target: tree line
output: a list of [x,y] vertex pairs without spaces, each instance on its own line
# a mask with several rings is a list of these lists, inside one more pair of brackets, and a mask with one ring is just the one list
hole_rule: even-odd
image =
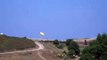
[[80,60],[107,60],[107,34],[105,33],[103,34],[98,34],[98,35],[95,41],[90,42],[89,46],[85,48],[82,52],[82,54]]
[[[68,49],[67,53],[65,50],[64,53],[66,53],[66,56],[72,58],[74,58],[76,56],[80,57],[80,60],[107,60],[107,34],[105,33],[103,34],[98,34],[96,38],[96,40],[90,41],[87,47],[85,47],[81,52],[80,49],[81,47],[74,41],[72,40],[74,39],[67,39],[64,44],[67,46],[67,51]],[[60,41],[56,40],[52,43],[56,44],[54,45],[59,48],[63,48],[63,44],[61,47],[58,46],[62,45],[60,43]],[[87,45],[86,39],[84,42],[85,45]]]

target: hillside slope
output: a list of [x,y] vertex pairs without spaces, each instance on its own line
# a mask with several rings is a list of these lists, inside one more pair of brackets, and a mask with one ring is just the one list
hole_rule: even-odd
[[31,40],[30,40],[25,37],[21,38],[17,37],[12,37],[4,35],[0,35],[0,52],[8,51],[17,50],[21,50],[29,48],[31,48],[35,47],[35,43]]

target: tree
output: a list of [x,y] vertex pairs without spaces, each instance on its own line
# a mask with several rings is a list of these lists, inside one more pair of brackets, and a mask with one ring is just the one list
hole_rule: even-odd
[[58,40],[54,40],[53,43],[53,44],[58,45],[59,45],[59,41]]
[[22,37],[25,39],[27,39],[27,37]]
[[72,56],[76,54],[74,49],[71,49],[69,50],[67,55],[70,57],[74,57]]
[[80,59],[81,60],[107,60],[107,56],[106,58],[107,54],[107,34],[99,34],[98,33],[97,38],[95,41],[91,42],[90,46],[84,49],[82,53],[82,55]]
[[67,39],[65,43],[68,47],[69,46],[71,41],[74,39]]
[[89,53],[82,55],[80,59],[81,60],[94,60],[90,53]]
[[100,42],[102,41],[102,37],[101,34],[98,34],[96,40]]
[[78,44],[74,41],[72,39],[68,47],[68,52],[69,50],[68,54],[72,56],[73,55],[79,55],[80,54],[80,50]]

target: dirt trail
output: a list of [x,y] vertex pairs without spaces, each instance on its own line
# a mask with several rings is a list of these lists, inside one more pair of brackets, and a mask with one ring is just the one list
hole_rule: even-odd
[[1,54],[8,54],[17,53],[21,53],[28,52],[37,51],[38,56],[43,60],[47,60],[41,55],[41,51],[39,51],[44,49],[44,48],[43,44],[39,43],[40,42],[35,42],[36,45],[38,45],[38,48],[36,48],[24,50],[17,51],[7,52],[0,53]]
[[38,56],[43,60],[47,60],[42,56],[40,51],[38,51]]
[[41,54],[40,50],[43,50],[44,48],[43,44],[37,42],[35,43],[39,46],[38,51],[37,53],[39,57],[43,60],[46,60]]

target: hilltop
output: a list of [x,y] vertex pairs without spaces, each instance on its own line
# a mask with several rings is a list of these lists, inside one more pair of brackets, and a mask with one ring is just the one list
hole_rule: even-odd
[[17,50],[21,50],[35,47],[35,44],[32,40],[28,39],[25,37],[19,38],[21,37],[16,37],[4,35],[0,35],[0,52],[10,51]]

